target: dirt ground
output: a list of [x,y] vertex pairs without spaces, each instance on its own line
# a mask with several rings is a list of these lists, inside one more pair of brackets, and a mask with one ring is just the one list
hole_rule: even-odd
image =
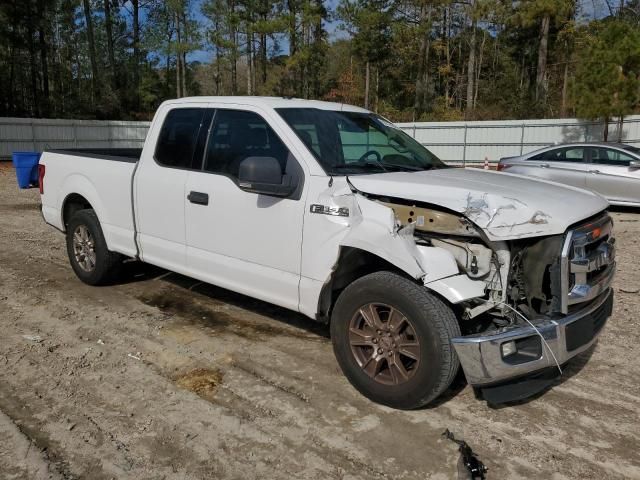
[[19,191],[10,165],[0,163],[0,479],[273,479],[456,479],[457,447],[440,436],[446,428],[465,439],[489,468],[488,479],[524,478],[565,479],[640,478],[640,248],[640,212],[615,212],[619,265],[614,313],[595,348],[575,359],[552,389],[529,401],[496,409],[477,399],[461,377],[436,406],[413,412],[396,411],[375,404],[360,396],[341,374],[333,356],[327,329],[297,314],[165,271],[133,264],[120,285],[97,288],[79,283],[68,264],[62,235],[41,221],[37,190]]

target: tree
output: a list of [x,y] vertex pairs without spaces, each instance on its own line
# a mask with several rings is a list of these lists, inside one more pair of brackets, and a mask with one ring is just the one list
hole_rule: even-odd
[[[604,140],[608,141],[608,121],[616,115],[621,123],[625,115],[632,113],[640,104],[640,31],[625,21],[614,19],[607,19],[596,30],[590,25],[590,30],[595,30],[593,35],[588,38],[578,65],[574,87],[576,111],[579,117],[590,119],[604,119]],[[621,135],[621,127],[618,134]]]
[[535,101],[544,101],[546,96],[547,67],[549,47],[549,35],[551,26],[566,21],[575,11],[575,0],[525,0],[516,4],[514,19],[517,24],[525,27],[538,26],[538,42],[536,72],[535,83]]
[[393,12],[393,2],[386,0],[342,0],[338,8],[338,14],[346,24],[349,32],[353,38],[354,51],[359,55],[365,64],[364,108],[369,108],[370,101],[371,68],[372,64],[378,65],[389,53],[385,47],[389,44]]

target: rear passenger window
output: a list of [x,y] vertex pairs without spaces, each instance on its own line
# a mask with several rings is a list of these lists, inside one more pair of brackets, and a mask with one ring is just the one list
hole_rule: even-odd
[[255,113],[246,111],[230,110],[217,110],[208,143],[204,169],[209,172],[225,174],[237,178],[240,164],[245,159],[249,157],[273,157],[280,163],[283,175],[285,173],[289,151],[264,119]]
[[550,150],[539,154],[529,159],[531,160],[536,160],[568,162],[580,163],[584,161],[584,148],[580,147],[571,147],[567,148],[563,148]]
[[191,169],[200,169],[202,160],[207,131],[213,114],[211,109],[195,108],[178,108],[169,111],[161,128],[155,152],[155,158],[159,164],[169,167]]

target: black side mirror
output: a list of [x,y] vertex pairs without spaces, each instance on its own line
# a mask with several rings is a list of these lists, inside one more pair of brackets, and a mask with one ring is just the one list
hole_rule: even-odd
[[283,175],[281,166],[277,159],[270,157],[260,157],[257,156],[244,159],[239,165],[238,184],[242,190],[254,193],[282,197],[290,196],[295,190],[296,186],[289,175]]

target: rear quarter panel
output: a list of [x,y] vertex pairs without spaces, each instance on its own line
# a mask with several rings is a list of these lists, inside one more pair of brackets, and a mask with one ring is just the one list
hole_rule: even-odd
[[46,222],[64,231],[63,210],[65,202],[71,194],[78,194],[84,197],[94,209],[99,220],[109,249],[130,256],[136,254],[131,199],[131,179],[136,163],[123,162],[58,153],[44,152],[40,163],[45,164],[46,170],[42,200],[42,211]]

